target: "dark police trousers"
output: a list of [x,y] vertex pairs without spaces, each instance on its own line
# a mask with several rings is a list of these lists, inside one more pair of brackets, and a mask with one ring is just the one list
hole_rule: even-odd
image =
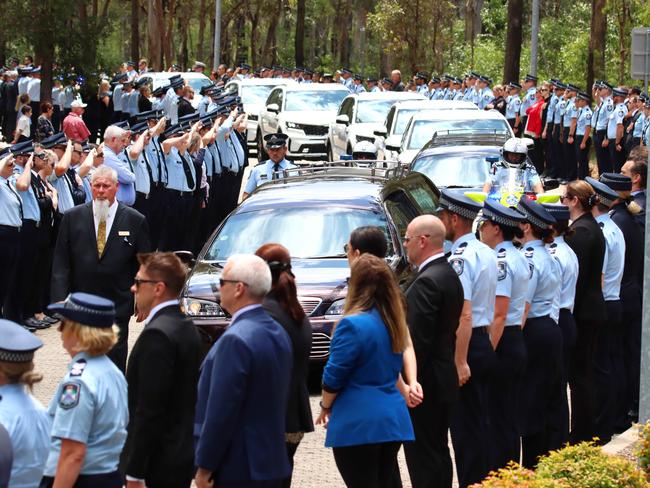
[[526,320],[523,332],[527,353],[527,360],[521,393],[522,464],[529,468],[535,466],[539,457],[562,446],[562,438],[566,438],[566,433],[561,431],[563,427],[562,416],[562,398],[567,399],[562,394],[562,381],[563,349],[561,328],[547,315],[540,317],[530,318]]
[[[91,475],[79,475],[73,487],[74,488],[120,488],[124,485],[120,472],[116,471],[112,473]],[[50,488],[53,486],[54,478],[46,476],[42,478],[39,488]]]
[[488,445],[489,447],[489,407],[488,396],[490,377],[495,359],[495,352],[490,342],[487,327],[478,327],[473,328],[468,350],[468,362],[471,372],[471,376],[468,382],[460,388],[460,400],[455,412],[452,416],[451,429],[451,434],[455,455],[458,481],[461,488],[482,481],[489,472]]
[[633,283],[628,285],[624,283],[621,287],[620,295],[622,304],[623,347],[626,391],[625,397],[621,406],[621,415],[624,419],[623,423],[627,425],[627,415],[628,411],[638,412],[639,404],[640,368],[641,346],[642,316],[642,288]]
[[30,316],[25,316],[24,311],[30,288],[33,286],[36,258],[39,230],[35,221],[31,220],[23,219],[22,224],[19,241],[19,248],[15,278],[7,292],[7,296],[5,302],[4,317],[17,323],[21,324]]
[[495,365],[491,377],[489,393],[490,423],[490,471],[505,467],[509,461],[519,462],[520,452],[520,432],[518,418],[520,393],[527,355],[521,326],[517,325],[504,327],[503,333],[497,345]]
[[612,165],[610,164],[609,157],[608,148],[603,148],[602,143],[606,138],[606,130],[597,130],[594,135],[594,147],[596,155],[598,166],[599,174],[603,174],[605,172],[612,172]]
[[563,152],[561,177],[569,181],[574,180],[577,173],[577,163],[574,144],[568,142],[570,127],[562,127],[563,142],[562,144]]
[[588,138],[585,144],[585,149],[579,149],[584,136],[584,135],[576,135],[574,142],[575,149],[578,167],[577,178],[583,180],[588,176],[590,176],[589,165],[589,152],[591,145],[591,138]]
[[[615,139],[609,139],[608,151],[611,168],[612,172],[619,173],[625,161],[625,152],[623,148],[619,151],[616,150],[616,143]],[[622,140],[620,144],[622,146]]]
[[571,354],[575,346],[577,338],[577,333],[576,324],[573,315],[569,309],[560,309],[559,314],[559,320],[558,324],[562,333],[563,347],[562,393],[561,418],[562,422],[561,431],[564,435],[561,439],[562,444],[568,443],[569,423],[569,412],[567,391],[571,361]]

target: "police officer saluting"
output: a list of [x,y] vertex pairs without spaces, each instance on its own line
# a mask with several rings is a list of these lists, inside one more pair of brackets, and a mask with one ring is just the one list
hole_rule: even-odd
[[297,167],[285,159],[287,151],[287,142],[288,136],[281,133],[267,134],[264,139],[270,159],[260,163],[253,168],[250,175],[243,194],[243,199],[246,199],[259,185],[268,180],[280,179],[284,176],[279,172]]
[[609,156],[609,169],[615,172],[619,172],[624,163],[625,155],[623,148],[623,138],[624,134],[623,123],[625,116],[628,111],[624,101],[627,96],[627,92],[623,89],[615,88],[613,91],[613,100],[615,105],[613,111],[609,113],[607,121],[607,139],[603,141],[602,147],[607,149]]
[[439,215],[446,228],[446,238],[453,242],[449,262],[460,278],[464,292],[464,304],[457,333],[455,359],[460,385],[460,401],[451,423],[451,433],[455,453],[458,479],[461,487],[480,482],[489,472],[488,454],[489,450],[488,411],[487,397],[490,378],[489,374],[495,359],[495,352],[490,342],[489,329],[494,317],[497,276],[497,257],[491,248],[477,240],[472,230],[472,224],[482,207],[463,194],[447,190],[441,190]]

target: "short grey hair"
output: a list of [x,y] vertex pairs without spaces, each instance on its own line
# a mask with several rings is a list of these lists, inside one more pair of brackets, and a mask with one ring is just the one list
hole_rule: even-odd
[[117,172],[113,169],[105,165],[101,165],[95,169],[92,173],[91,178],[91,183],[95,181],[98,178],[108,178],[112,181],[117,184],[118,182],[118,177]]
[[104,135],[104,139],[121,138],[123,137],[126,131],[123,129],[115,125],[109,125],[105,130]]
[[228,279],[235,279],[247,284],[250,295],[255,298],[262,298],[271,290],[272,280],[270,269],[266,261],[258,256],[251,254],[240,254],[231,256],[227,261],[227,266],[229,263],[229,274]]

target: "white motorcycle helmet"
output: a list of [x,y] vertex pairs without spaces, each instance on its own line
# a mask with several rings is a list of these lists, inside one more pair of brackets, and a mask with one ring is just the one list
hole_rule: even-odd
[[374,144],[368,141],[363,140],[356,143],[353,148],[352,155],[352,160],[377,160],[377,150]]
[[514,137],[507,140],[501,150],[501,158],[512,168],[523,168],[526,162],[528,149],[524,139]]

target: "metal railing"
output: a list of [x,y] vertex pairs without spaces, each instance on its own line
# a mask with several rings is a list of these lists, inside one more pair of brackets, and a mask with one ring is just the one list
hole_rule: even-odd
[[285,184],[299,180],[339,177],[359,177],[371,180],[383,181],[403,176],[405,172],[403,166],[399,163],[395,161],[369,160],[343,160],[331,162],[318,162],[278,171],[278,178],[269,180],[265,175],[261,175],[261,180],[264,185],[271,184]]

